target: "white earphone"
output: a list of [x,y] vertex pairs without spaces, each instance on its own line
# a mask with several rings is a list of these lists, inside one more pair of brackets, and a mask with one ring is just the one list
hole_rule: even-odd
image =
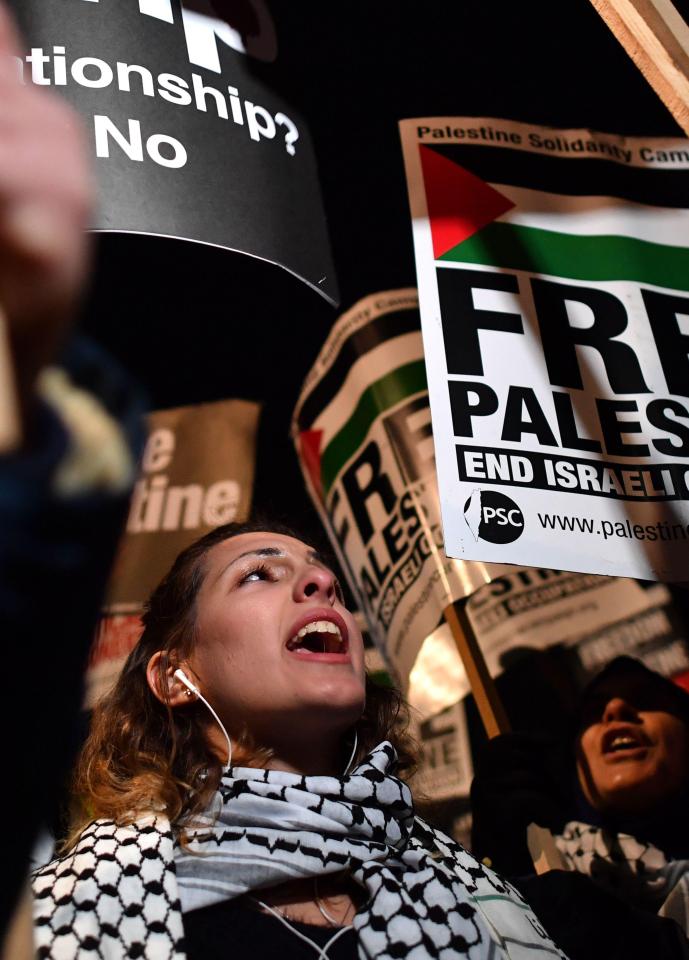
[[193,693],[201,700],[211,713],[222,731],[227,741],[228,753],[227,761],[223,768],[223,772],[227,772],[231,768],[232,752],[232,747],[231,740],[222,722],[214,709],[201,693],[197,686],[188,678],[182,669],[178,668],[174,672],[173,676],[177,679],[189,690]]
[[197,687],[193,684],[182,670],[179,668],[175,670],[174,675],[175,679],[176,678],[191,691],[198,696],[200,696],[200,692]]

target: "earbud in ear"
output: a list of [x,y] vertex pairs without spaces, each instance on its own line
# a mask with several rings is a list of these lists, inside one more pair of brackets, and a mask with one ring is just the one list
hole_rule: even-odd
[[189,691],[197,696],[201,696],[200,692],[197,686],[193,684],[182,670],[179,668],[174,671],[173,676],[181,682]]

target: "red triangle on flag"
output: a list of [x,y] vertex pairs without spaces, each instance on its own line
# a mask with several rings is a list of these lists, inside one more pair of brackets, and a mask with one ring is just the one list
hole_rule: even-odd
[[420,145],[420,153],[428,211],[432,235],[434,256],[437,260],[445,253],[515,206],[513,202],[472,173],[426,146]]
[[300,433],[300,452],[302,461],[308,473],[315,491],[320,500],[323,500],[322,492],[321,469],[321,452],[320,448],[323,434],[323,430],[307,430]]

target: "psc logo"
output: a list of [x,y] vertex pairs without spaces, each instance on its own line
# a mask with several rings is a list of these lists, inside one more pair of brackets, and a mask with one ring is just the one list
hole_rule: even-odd
[[475,490],[464,505],[465,520],[476,540],[480,539],[497,544],[511,543],[520,537],[524,528],[524,518],[521,510],[513,500],[500,492]]

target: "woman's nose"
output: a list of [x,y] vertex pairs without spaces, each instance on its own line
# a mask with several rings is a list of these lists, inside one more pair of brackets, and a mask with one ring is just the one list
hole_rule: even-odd
[[336,582],[335,575],[325,567],[309,566],[298,579],[295,588],[295,599],[302,601],[306,599],[319,598],[328,602],[331,606],[336,600]]
[[637,710],[634,706],[624,699],[620,697],[614,697],[609,700],[604,710],[603,717],[604,722],[624,721],[633,722],[638,722],[640,718]]

